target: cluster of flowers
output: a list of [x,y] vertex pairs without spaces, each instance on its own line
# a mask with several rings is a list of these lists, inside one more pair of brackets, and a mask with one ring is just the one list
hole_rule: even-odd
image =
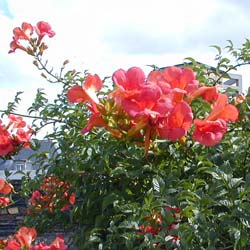
[[11,203],[11,199],[6,195],[10,195],[11,194],[13,190],[13,186],[5,180],[1,178],[0,179],[0,195],[4,195],[2,196],[0,196],[0,208],[5,207],[6,207]]
[[37,237],[37,233],[35,229],[36,228],[30,228],[23,226],[18,231],[15,235],[13,235],[9,236],[7,240],[0,239],[0,249],[9,250],[61,250],[66,250],[67,248],[65,244],[64,237],[62,236],[57,236],[53,242],[49,245],[46,245],[43,241],[36,245],[33,245],[33,243]]
[[[153,212],[151,217],[148,217],[145,219],[146,223],[139,226],[139,234],[143,234],[156,235],[163,231],[163,218],[161,214],[157,212]],[[179,244],[180,238],[178,235],[173,235],[173,230],[178,228],[181,221],[181,217],[180,213],[182,209],[169,206],[166,206],[165,209],[171,213],[174,219],[174,222],[167,226],[167,230],[164,233],[166,241],[170,241],[175,245]],[[154,246],[157,247],[157,244]]]
[[[238,111],[236,107],[228,103],[228,98],[226,94],[219,93],[216,87],[208,87],[204,86],[197,81],[194,73],[191,69],[172,66],[162,71],[158,70],[152,71],[147,77],[141,68],[133,67],[127,70],[120,69],[114,72],[112,79],[115,86],[114,90],[106,97],[99,100],[96,93],[102,88],[103,83],[98,75],[88,74],[82,86],[76,85],[69,89],[68,94],[68,101],[72,103],[86,102],[91,113],[88,123],[82,132],[86,133],[96,126],[101,126],[106,128],[113,135],[121,139],[126,136],[131,137],[143,138],[146,153],[152,140],[153,142],[157,137],[174,141],[182,139],[186,136],[189,129],[193,128],[193,139],[207,146],[212,146],[220,142],[227,130],[227,123],[236,121],[238,118]],[[197,98],[201,98],[210,105],[211,109],[210,113],[204,118],[195,117],[190,103]]]
[[39,211],[43,210],[47,210],[48,212],[52,212],[56,210],[59,210],[64,211],[69,209],[70,205],[74,205],[75,201],[75,194],[74,192],[70,192],[70,188],[71,186],[69,182],[62,181],[61,182],[57,176],[48,176],[43,179],[42,185],[41,183],[39,190],[35,190],[32,194],[31,198],[29,199],[30,205],[28,211],[29,214],[35,215],[40,212]]
[[[18,27],[14,28],[13,33],[14,34],[12,42],[10,44],[10,49],[9,53],[15,52],[16,49],[20,49],[26,52],[31,55],[35,55],[38,50],[39,53],[37,54],[42,55],[44,50],[47,49],[47,45],[41,41],[45,35],[49,35],[47,36],[52,37],[56,34],[55,33],[51,28],[51,27],[47,22],[41,21],[36,24],[36,26],[33,26],[29,23],[23,22],[21,27]],[[37,36],[33,36],[34,32],[34,30]],[[22,43],[19,43],[21,39]],[[26,42],[27,44],[24,43]]]
[[[112,79],[115,86],[114,90],[106,97],[99,100],[96,93],[103,87],[103,83],[98,75],[88,74],[81,86],[77,85],[68,90],[68,101],[73,103],[82,102],[87,102],[91,113],[87,126],[83,128],[82,132],[85,133],[91,130],[96,126],[104,127],[114,136],[120,138],[136,138],[137,142],[144,144],[146,154],[151,142],[155,140],[157,137],[173,141],[184,139],[190,129],[193,129],[193,140],[207,146],[213,146],[220,142],[227,130],[227,126],[228,122],[235,122],[238,118],[238,111],[236,107],[228,103],[228,97],[224,94],[219,93],[216,87],[208,87],[204,86],[197,81],[194,73],[191,69],[175,67],[173,66],[161,71],[157,69],[146,76],[142,69],[138,67],[133,67],[127,70],[120,69],[114,72]],[[13,31],[14,35],[13,40],[10,45],[11,49],[10,52],[15,52],[16,49],[20,49],[31,55],[41,55],[47,47],[42,41],[45,35],[52,37],[56,34],[48,23],[41,21],[35,26],[24,22],[21,27],[16,27]],[[191,107],[191,102],[199,97],[210,104],[211,112],[205,117],[196,117]],[[21,45],[20,40],[28,41],[28,46]],[[32,37],[35,30],[37,36]]]
[[0,157],[4,157],[19,150],[20,147],[29,147],[29,143],[31,135],[31,134],[35,132],[28,126],[27,127],[25,121],[23,121],[22,117],[18,117],[14,115],[9,115],[9,121],[6,127],[3,123],[1,119],[0,122]]

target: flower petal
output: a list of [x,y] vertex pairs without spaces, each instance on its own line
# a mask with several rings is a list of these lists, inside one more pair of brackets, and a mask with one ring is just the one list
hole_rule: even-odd
[[227,124],[224,120],[220,119],[213,121],[194,119],[195,126],[196,124],[195,129],[193,133],[193,138],[196,142],[197,141],[206,146],[213,146],[219,143],[223,137],[227,130]]
[[77,85],[78,86],[74,86],[68,90],[67,97],[68,101],[72,103],[76,102],[80,103],[78,102],[85,102],[90,100],[89,95],[88,96],[86,92],[81,86]]

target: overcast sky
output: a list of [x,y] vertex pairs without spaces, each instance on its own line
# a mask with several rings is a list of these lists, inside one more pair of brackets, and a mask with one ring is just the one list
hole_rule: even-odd
[[[127,69],[132,66],[140,66],[146,71],[151,69],[145,65],[154,64],[161,67],[175,64],[182,63],[185,57],[193,57],[197,60],[206,64],[215,65],[214,59],[216,52],[210,45],[219,45],[223,47],[227,45],[226,41],[230,38],[238,47],[250,36],[250,1],[246,0],[146,0],[128,0],[124,1],[116,0],[39,0],[0,0],[0,110],[9,99],[13,97],[16,91],[26,91],[24,105],[32,101],[30,97],[37,88],[45,88],[51,96],[55,92],[55,88],[42,79],[32,63],[32,58],[17,50],[15,54],[8,54],[13,28],[20,25],[23,21],[35,24],[41,20],[49,22],[56,33],[55,38],[47,39],[50,48],[45,54],[51,65],[60,65],[65,59],[69,59],[71,63],[70,68],[75,68],[79,71],[87,69],[92,73],[97,73],[102,77],[111,75],[116,69],[121,68]],[[243,75],[244,90],[250,83],[248,79],[250,68],[246,67],[239,72]]]

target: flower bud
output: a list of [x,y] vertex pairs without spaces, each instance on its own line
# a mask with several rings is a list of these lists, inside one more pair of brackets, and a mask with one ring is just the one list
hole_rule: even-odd
[[63,66],[64,66],[69,63],[69,60],[68,59],[63,62]]

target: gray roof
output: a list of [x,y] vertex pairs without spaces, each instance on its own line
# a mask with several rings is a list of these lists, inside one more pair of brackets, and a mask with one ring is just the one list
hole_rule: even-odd
[[31,162],[35,162],[35,160],[37,159],[30,157],[36,153],[37,154],[44,153],[44,152],[49,154],[49,158],[55,150],[56,149],[52,141],[46,140],[41,140],[40,143],[40,147],[39,149],[35,151],[29,148],[25,148],[21,149],[19,153],[16,155],[12,156],[10,160],[4,160],[0,159],[0,170],[9,169],[11,169],[13,166],[14,162],[23,161],[29,160]]
[[50,153],[54,151],[56,149],[53,146],[52,141],[46,140],[41,140],[40,143],[40,148],[36,151],[33,150],[29,148],[25,148],[21,149],[19,153],[11,158],[13,158],[13,160],[23,160],[27,159],[33,155],[35,153],[49,152]]

